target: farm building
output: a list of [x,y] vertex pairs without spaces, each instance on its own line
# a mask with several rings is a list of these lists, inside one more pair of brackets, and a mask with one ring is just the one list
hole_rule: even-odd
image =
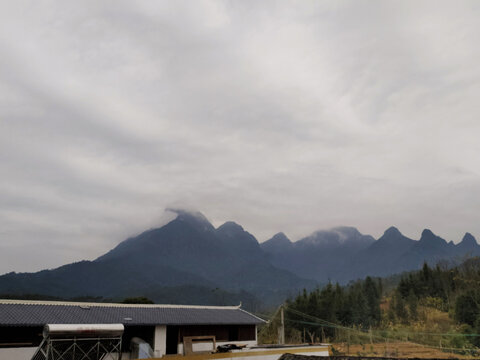
[[140,338],[149,344],[155,357],[161,357],[170,354],[184,354],[192,350],[202,350],[202,345],[206,350],[210,347],[231,343],[253,346],[257,345],[257,326],[264,321],[236,306],[195,306],[144,304],[82,303],[66,302],[8,300],[0,300],[0,359],[18,360],[30,359],[43,338],[42,332],[46,324],[123,324],[124,330],[122,337],[122,353],[129,353],[132,338]]

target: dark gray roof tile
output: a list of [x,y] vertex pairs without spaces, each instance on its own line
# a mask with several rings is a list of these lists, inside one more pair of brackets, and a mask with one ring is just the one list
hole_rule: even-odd
[[210,307],[158,305],[145,305],[95,304],[69,303],[14,301],[0,301],[0,326],[42,326],[46,324],[60,324],[121,323],[127,325],[179,325],[244,324],[259,324],[264,321],[237,307]]

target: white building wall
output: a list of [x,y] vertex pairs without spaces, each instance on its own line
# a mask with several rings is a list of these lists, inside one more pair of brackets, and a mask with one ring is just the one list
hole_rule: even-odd
[[153,349],[154,353],[154,357],[161,357],[165,355],[166,353],[166,326],[164,325],[159,325],[155,327],[154,339],[153,343],[154,347]]

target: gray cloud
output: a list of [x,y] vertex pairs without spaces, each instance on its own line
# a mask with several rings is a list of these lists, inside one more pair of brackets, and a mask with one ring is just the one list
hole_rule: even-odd
[[105,2],[20,1],[0,4],[0,272],[36,270],[86,258],[94,258],[128,236],[161,223],[164,207],[180,205],[201,210],[216,226],[227,220],[236,220],[262,241],[281,230],[295,239],[321,228],[350,224],[377,237],[390,225],[397,225],[405,234],[417,239],[424,226],[456,242],[466,230],[480,237],[480,226],[475,217],[480,209],[478,96],[480,92],[479,5],[476,1],[445,2],[441,1],[262,1],[173,1]]

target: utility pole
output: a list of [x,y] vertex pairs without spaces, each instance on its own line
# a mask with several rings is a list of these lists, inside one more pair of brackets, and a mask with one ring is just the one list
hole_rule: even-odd
[[279,332],[279,341],[281,345],[285,344],[285,333],[284,314],[284,309],[283,305],[281,305],[280,310],[281,322]]

